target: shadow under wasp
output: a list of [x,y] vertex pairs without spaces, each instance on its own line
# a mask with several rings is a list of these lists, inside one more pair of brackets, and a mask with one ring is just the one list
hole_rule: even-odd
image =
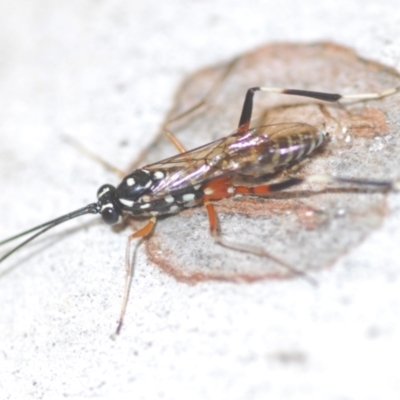
[[336,103],[342,100],[363,101],[387,97],[400,91],[400,86],[375,93],[351,94],[343,95],[339,94],[304,90],[267,87],[252,87],[247,91],[236,131],[230,135],[189,151],[180,142],[169,130],[165,128],[164,133],[180,153],[179,154],[137,169],[125,176],[117,187],[107,184],[100,187],[97,193],[97,201],[79,209],[18,234],[0,242],[3,245],[27,235],[32,235],[0,257],[0,263],[31,241],[59,224],[86,214],[100,214],[105,224],[112,225],[120,223],[124,216],[148,218],[147,224],[128,237],[125,256],[126,277],[123,302],[117,327],[116,334],[120,333],[125,315],[133,273],[133,264],[131,258],[131,244],[134,239],[146,237],[152,233],[158,217],[177,213],[191,207],[204,206],[207,212],[210,233],[215,242],[224,247],[270,259],[275,263],[293,274],[301,277],[315,285],[314,280],[307,274],[262,248],[228,240],[220,233],[217,215],[213,202],[226,198],[238,196],[264,197],[304,183],[313,183],[351,185],[361,187],[371,187],[384,191],[399,189],[400,183],[395,181],[374,180],[324,174],[316,174],[300,177],[285,177],[282,181],[270,183],[263,181],[263,177],[271,177],[277,172],[294,165],[310,155],[327,140],[328,134],[325,130],[306,123],[294,122],[285,122],[251,127],[254,94],[258,91],[311,98],[327,102]]

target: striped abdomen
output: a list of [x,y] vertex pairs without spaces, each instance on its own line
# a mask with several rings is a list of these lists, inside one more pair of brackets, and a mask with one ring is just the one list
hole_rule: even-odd
[[243,175],[253,176],[255,177],[273,173],[278,169],[287,165],[298,161],[308,155],[315,149],[322,144],[326,136],[325,132],[319,130],[311,125],[299,123],[284,123],[279,124],[264,126],[257,128],[230,145],[225,153],[226,158],[222,162],[233,167],[236,162],[237,173]]

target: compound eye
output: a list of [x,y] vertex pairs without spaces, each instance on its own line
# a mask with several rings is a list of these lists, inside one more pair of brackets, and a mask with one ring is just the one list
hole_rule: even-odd
[[101,214],[102,218],[104,222],[108,225],[113,225],[119,222],[121,218],[121,214],[112,206],[106,206],[102,209]]

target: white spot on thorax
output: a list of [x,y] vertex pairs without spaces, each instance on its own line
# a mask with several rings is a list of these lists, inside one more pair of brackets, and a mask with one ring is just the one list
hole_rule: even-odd
[[119,199],[120,203],[121,203],[128,207],[132,207],[134,203],[134,201],[126,199],[121,198]]
[[159,180],[164,178],[165,175],[164,174],[162,171],[156,171],[154,174],[154,178]]
[[133,186],[135,183],[135,179],[131,177],[127,179],[126,182],[128,186]]
[[195,195],[191,193],[187,193],[189,194],[185,194],[182,196],[182,200],[185,202],[189,202],[194,200],[195,199]]

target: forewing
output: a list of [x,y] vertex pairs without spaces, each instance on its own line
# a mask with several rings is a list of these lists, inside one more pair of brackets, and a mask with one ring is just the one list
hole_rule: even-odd
[[152,195],[161,197],[168,193],[182,190],[189,186],[201,185],[208,181],[235,175],[246,175],[256,177],[274,172],[279,163],[273,162],[261,164],[257,161],[262,154],[270,154],[272,161],[274,153],[279,152],[279,144],[276,139],[308,127],[313,128],[306,124],[290,123],[284,123],[257,127],[244,132],[236,132],[231,135],[190,151],[168,158],[160,162],[146,166],[145,169],[152,171],[162,171],[166,177],[152,190]]

